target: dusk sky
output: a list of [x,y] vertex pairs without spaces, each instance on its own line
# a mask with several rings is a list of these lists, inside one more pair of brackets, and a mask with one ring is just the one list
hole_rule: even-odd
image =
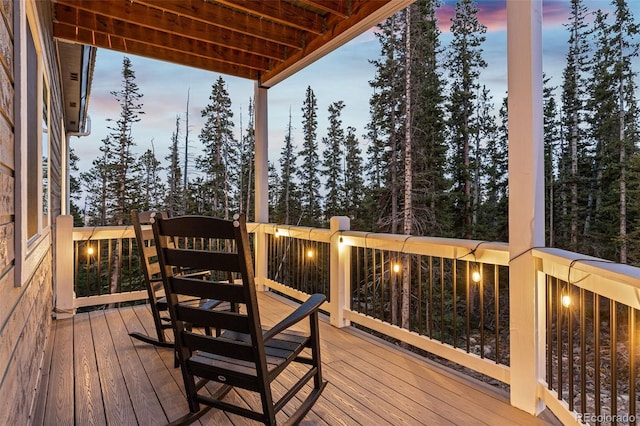
[[[369,60],[379,57],[380,48],[372,29],[339,49],[268,90],[269,120],[269,160],[274,163],[278,162],[290,110],[294,129],[294,143],[299,150],[302,143],[302,106],[307,85],[312,87],[318,102],[318,142],[326,134],[328,105],[341,99],[345,104],[342,115],[343,127],[353,126],[361,142],[363,155],[366,151],[365,128],[368,119],[369,107],[368,103],[372,90],[368,83],[374,76],[375,71]],[[188,92],[190,92],[190,152],[200,152],[201,146],[198,137],[203,121],[200,111],[208,104],[212,84],[218,79],[219,74],[129,55],[142,98],[144,115],[133,127],[133,136],[136,143],[135,150],[138,156],[153,144],[157,158],[165,165],[177,114],[181,116],[181,142],[184,143],[184,121]],[[117,118],[120,108],[110,92],[121,87],[122,54],[99,48],[89,106],[92,128],[91,135],[80,139],[73,137],[70,144],[80,158],[79,169],[86,172],[99,152],[100,141],[109,134],[106,118]],[[494,104],[499,107],[506,93],[507,68],[506,63],[506,0],[478,0],[480,22],[488,27],[483,55],[488,67],[482,72],[481,83],[490,88]],[[543,41],[543,70],[552,80],[552,85],[559,86],[567,50],[568,35],[562,24],[567,21],[570,0],[544,0]],[[255,86],[252,81],[222,75],[232,101],[236,138],[240,133],[240,115],[244,129],[247,124],[247,108]],[[446,47],[451,39],[448,30],[455,6],[455,0],[445,0],[437,15],[443,32],[441,39],[442,46]],[[585,0],[585,5],[591,10],[610,10],[610,0]],[[628,0],[629,6],[636,21],[640,20],[640,0]],[[635,71],[640,73],[640,61],[636,58]]]

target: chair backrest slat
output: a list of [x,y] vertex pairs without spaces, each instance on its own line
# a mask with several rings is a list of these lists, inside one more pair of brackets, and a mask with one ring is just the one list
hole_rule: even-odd
[[249,333],[247,322],[246,315],[230,311],[223,311],[205,310],[198,307],[183,305],[178,305],[176,309],[178,319],[185,322],[195,324],[216,324],[219,328],[227,330],[232,330],[239,333]]
[[215,346],[212,346],[210,337],[186,331],[183,335],[184,343],[190,347],[192,351],[200,350],[205,351],[209,354],[213,354],[247,362],[255,362],[255,357],[254,351],[250,342],[240,342],[223,338],[215,338]]
[[242,286],[225,282],[209,281],[198,278],[192,278],[177,276],[171,278],[170,282],[174,292],[183,295],[212,299],[234,303],[245,303],[245,297]]
[[241,272],[241,268],[239,263],[237,254],[232,253],[216,252],[199,250],[195,250],[179,248],[174,249],[166,248],[164,251],[166,263],[174,267],[193,269],[204,269],[231,272]]
[[[236,238],[236,231],[233,227],[229,226],[229,221],[212,217],[206,217],[208,222],[208,227],[203,229],[202,226],[204,216],[182,216],[182,217],[164,220],[163,225],[163,234],[177,237],[186,238],[211,239],[224,240],[232,240]],[[179,219],[177,222],[172,219]]]

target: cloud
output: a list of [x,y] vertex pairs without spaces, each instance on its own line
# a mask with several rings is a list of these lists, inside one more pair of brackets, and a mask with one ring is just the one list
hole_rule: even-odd
[[[482,0],[476,2],[478,9],[478,18],[479,22],[486,26],[488,31],[501,31],[506,30],[506,0]],[[451,21],[455,16],[457,0],[445,0],[442,5],[437,11],[437,17],[439,22],[439,26],[442,32],[446,33],[450,32]]]

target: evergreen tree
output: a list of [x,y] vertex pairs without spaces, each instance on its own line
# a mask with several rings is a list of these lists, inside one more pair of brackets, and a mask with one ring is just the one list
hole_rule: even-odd
[[139,115],[143,114],[141,100],[142,96],[135,81],[135,73],[129,58],[124,56],[122,70],[122,86],[120,90],[110,92],[116,99],[120,106],[120,114],[114,125],[109,128],[111,132],[110,137],[102,141],[110,145],[110,152],[111,156],[107,158],[109,170],[109,180],[108,185],[109,199],[113,202],[109,204],[108,219],[110,224],[122,225],[130,222],[130,212],[134,205],[134,200],[138,193],[138,186],[132,169],[135,163],[135,158],[131,149],[135,146],[132,134],[132,128],[133,124],[140,121]]
[[244,136],[241,136],[240,153],[240,162],[241,166],[239,180],[239,210],[245,213],[249,220],[253,220],[254,216],[252,213],[252,202],[255,198],[255,139],[254,116],[254,106],[252,100],[249,99],[248,111],[249,121],[245,130]]
[[[275,212],[277,208],[278,200],[278,188],[280,188],[280,179],[278,175],[277,171],[273,163],[269,162],[268,165],[269,197],[268,195],[269,212]],[[274,217],[276,216],[270,215],[271,221],[277,223],[282,223]]]
[[370,142],[369,153],[370,159],[368,169],[378,176],[371,176],[371,188],[368,196],[373,216],[371,221],[376,230],[394,233],[399,232],[399,203],[401,184],[400,179],[402,150],[401,149],[401,100],[404,96],[403,67],[401,63],[402,36],[400,22],[403,18],[401,13],[392,16],[378,26],[379,31],[375,34],[381,46],[381,59],[370,61],[376,68],[375,78],[369,82],[374,92],[369,102],[371,119],[368,125]]
[[295,180],[298,170],[296,166],[296,148],[293,142],[292,133],[292,119],[290,110],[288,124],[283,147],[282,147],[280,159],[280,177],[275,182],[274,191],[275,189],[275,197],[274,218],[277,223],[292,224],[297,224],[301,213],[299,188]]
[[316,133],[318,124],[317,119],[317,101],[314,92],[308,85],[302,110],[303,114],[303,134],[304,136],[303,145],[300,155],[302,163],[298,171],[301,184],[301,196],[300,198],[302,211],[301,216],[302,217],[301,224],[307,226],[314,226],[320,224],[322,219],[321,200],[319,189],[321,187],[319,165],[319,161],[317,137]]
[[[365,137],[369,142],[367,147],[365,165],[365,175],[367,184],[365,188],[363,204],[364,208],[364,212],[362,219],[364,226],[363,230],[375,230],[377,226],[379,215],[379,200],[383,199],[383,194],[386,190],[384,185],[386,173],[384,168],[385,146],[377,123],[372,120],[367,125],[367,132]],[[374,107],[370,105],[370,113],[373,117],[373,111]]]
[[556,229],[564,231],[557,235],[559,245],[573,251],[578,251],[580,246],[579,235],[584,234],[586,211],[580,206],[589,206],[589,196],[593,170],[590,156],[591,146],[586,136],[585,114],[584,107],[585,101],[586,73],[588,69],[588,51],[586,22],[587,10],[584,6],[582,0],[571,0],[571,8],[568,28],[570,33],[566,67],[563,72],[562,101],[563,125],[566,129],[565,136],[566,142],[560,163],[563,167],[559,170],[563,202],[567,204],[562,207],[563,215],[559,218],[563,224]]
[[231,102],[224,79],[220,77],[212,86],[212,90],[209,98],[210,102],[201,112],[206,121],[200,133],[199,138],[204,147],[204,153],[195,160],[200,170],[204,174],[203,181],[199,181],[198,196],[202,200],[199,212],[229,219],[231,211],[235,210],[239,204],[237,199],[233,199],[233,195],[238,193],[238,176],[231,172],[239,169],[237,142],[233,135],[233,113],[231,109]]
[[161,179],[160,174],[163,169],[160,164],[160,161],[156,158],[152,142],[152,148],[145,151],[138,160],[138,181],[140,184],[139,200],[137,200],[136,206],[140,211],[157,210],[162,210],[164,207],[164,201],[166,190],[165,186]]
[[446,176],[446,159],[447,147],[444,133],[446,125],[444,115],[444,84],[441,74],[441,65],[438,58],[442,50],[439,39],[440,33],[435,12],[440,5],[440,0],[419,0],[414,3],[411,24],[411,48],[412,52],[410,88],[413,92],[411,99],[413,104],[412,108],[411,133],[415,139],[413,145],[413,178],[412,199],[414,224],[417,234],[424,235],[442,236],[448,233],[450,216],[447,193],[450,183]]
[[185,196],[182,185],[182,172],[180,167],[179,150],[179,140],[180,118],[178,114],[176,117],[176,130],[172,135],[169,155],[165,159],[169,161],[169,166],[167,172],[167,198],[165,203],[169,216],[175,216],[184,214],[185,200]]
[[544,76],[543,99],[543,110],[544,116],[543,120],[544,132],[544,159],[545,181],[545,192],[546,244],[551,247],[555,246],[556,225],[555,220],[559,204],[557,201],[558,186],[557,177],[557,172],[559,167],[557,163],[558,153],[561,148],[562,139],[561,126],[558,119],[559,113],[558,108],[554,94],[556,87],[549,86],[550,79]]
[[360,143],[355,134],[355,128],[351,127],[347,127],[347,132],[345,138],[345,152],[343,173],[344,179],[344,213],[351,216],[351,229],[358,229],[363,230],[368,229],[363,221],[364,209],[363,205],[365,188],[363,160],[360,147]]
[[331,104],[328,109],[329,115],[329,126],[327,130],[327,135],[323,140],[324,150],[322,167],[324,167],[325,185],[326,190],[324,214],[327,219],[335,215],[343,214],[343,202],[345,198],[344,189],[343,161],[344,157],[344,131],[342,127],[341,112],[345,105],[343,101],[338,101]]
[[628,210],[627,191],[629,164],[628,159],[634,155],[640,141],[638,137],[638,104],[636,96],[637,90],[636,79],[637,73],[631,69],[631,59],[638,56],[638,49],[640,44],[637,40],[640,29],[628,7],[626,0],[615,0],[611,3],[615,6],[615,20],[611,28],[613,34],[612,43],[615,60],[613,72],[613,77],[617,84],[617,99],[619,162],[620,169],[619,188],[619,228],[618,243],[621,263],[627,263],[629,252],[629,237],[627,229],[627,223],[632,212]]
[[79,158],[72,147],[69,150],[69,167],[70,177],[69,188],[70,208],[69,212],[73,217],[73,227],[79,227],[84,226],[84,222],[78,202],[81,194],[81,185],[80,181],[76,175],[79,172],[78,165]]
[[499,112],[501,122],[499,126],[493,114],[494,107],[488,90],[484,86],[480,95],[478,107],[478,121],[475,145],[476,159],[474,173],[474,214],[475,218],[474,237],[478,239],[497,241],[508,241],[508,139],[507,98],[505,98]]
[[612,236],[617,234],[619,227],[619,201],[618,180],[622,171],[619,159],[620,152],[616,95],[617,91],[616,83],[612,75],[614,59],[609,39],[609,27],[606,22],[606,15],[598,11],[594,22],[595,50],[589,83],[589,97],[586,102],[587,120],[589,124],[590,136],[595,145],[592,190],[592,209],[587,217],[587,232],[584,236],[585,242],[583,250],[596,256],[610,258],[616,253],[612,251]]
[[455,16],[452,20],[451,32],[453,36],[449,49],[449,57],[447,64],[451,81],[451,89],[448,107],[449,113],[449,127],[451,150],[451,159],[450,172],[453,178],[452,201],[455,209],[459,212],[454,221],[454,229],[459,230],[455,236],[462,238],[471,238],[473,234],[472,224],[473,220],[472,191],[474,163],[477,159],[473,158],[471,150],[472,136],[476,131],[475,112],[476,94],[479,89],[479,78],[481,70],[487,66],[482,56],[482,45],[485,40],[486,27],[477,20],[478,8],[474,0],[459,0],[456,5]]
[[108,223],[108,215],[109,202],[111,199],[109,191],[109,182],[111,181],[109,160],[111,157],[109,137],[102,139],[100,148],[101,156],[93,160],[92,167],[89,171],[81,173],[80,178],[84,189],[87,195],[85,202],[85,225],[100,226],[106,226]]

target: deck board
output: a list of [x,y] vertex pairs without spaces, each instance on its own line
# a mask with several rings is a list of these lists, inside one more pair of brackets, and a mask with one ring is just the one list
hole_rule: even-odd
[[50,365],[51,370],[49,376],[48,384],[51,391],[47,392],[44,419],[43,423],[46,425],[74,425],[74,412],[73,408],[74,398],[74,380],[73,359],[70,352],[73,350],[73,323],[69,321],[56,322],[55,340],[53,344],[53,356]]
[[102,311],[94,311],[89,314],[93,335],[98,369],[105,408],[105,412],[108,424],[114,424],[127,425],[136,424],[136,418],[132,404],[127,389],[116,351],[111,336],[108,324]]
[[96,354],[94,344],[90,320],[88,314],[78,318],[74,323],[74,349],[75,387],[75,421],[77,424],[98,425],[106,425],[106,421],[99,376],[93,373],[97,371]]
[[[128,333],[135,331],[153,335],[155,331],[148,305],[77,314],[73,319],[54,321],[51,366],[39,394],[40,406],[34,424],[125,424],[156,425],[175,420],[187,413],[188,407],[184,394],[180,369],[175,367],[172,349],[158,348],[129,337]],[[438,365],[352,328],[338,329],[321,320],[320,326],[323,373],[329,383],[320,399],[300,424],[307,425],[391,425],[502,424],[539,425],[548,424],[548,418],[536,418],[510,406],[505,393],[490,386]],[[273,324],[286,315],[295,305],[274,295],[261,293],[259,297],[261,316],[265,324]],[[212,410],[193,424],[200,425],[253,425],[257,423],[235,415]],[[256,394],[242,390],[234,391],[225,398],[255,407],[258,401]],[[281,394],[301,372],[295,369],[288,375],[284,375],[274,386],[274,394]],[[294,398],[292,406],[279,415],[279,420],[284,420],[287,413],[301,401]]]

